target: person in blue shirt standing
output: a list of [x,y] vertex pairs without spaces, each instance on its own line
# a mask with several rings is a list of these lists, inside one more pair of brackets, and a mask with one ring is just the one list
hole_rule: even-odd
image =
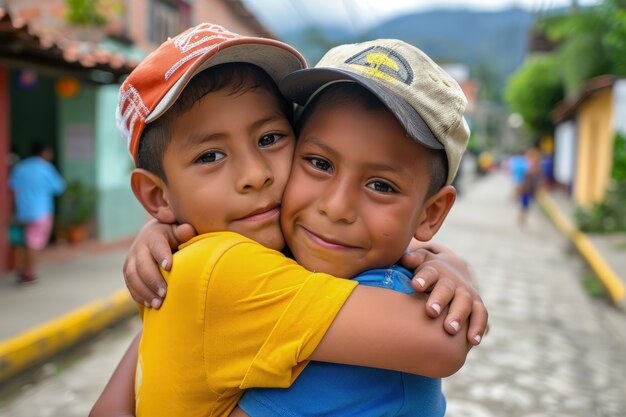
[[35,272],[37,253],[47,245],[52,230],[54,213],[54,197],[64,192],[66,185],[64,180],[52,163],[54,152],[51,146],[37,142],[32,147],[31,156],[19,162],[13,167],[9,179],[9,188],[14,194],[15,215],[17,222],[23,226],[25,242],[24,256],[22,256],[16,267],[19,276],[18,283],[28,283],[36,280]]

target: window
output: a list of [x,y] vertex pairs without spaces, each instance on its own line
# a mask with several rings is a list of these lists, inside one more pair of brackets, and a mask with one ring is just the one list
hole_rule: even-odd
[[150,35],[150,41],[159,44],[171,37],[179,33],[190,26],[191,16],[191,12],[189,4],[185,1],[165,0],[153,0],[151,4]]

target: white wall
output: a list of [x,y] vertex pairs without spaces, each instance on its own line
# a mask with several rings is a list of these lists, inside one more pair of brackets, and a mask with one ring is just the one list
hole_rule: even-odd
[[573,120],[569,120],[560,124],[556,127],[555,134],[554,171],[554,176],[557,182],[566,185],[571,185],[575,169],[576,151],[577,142],[576,133],[576,122]]

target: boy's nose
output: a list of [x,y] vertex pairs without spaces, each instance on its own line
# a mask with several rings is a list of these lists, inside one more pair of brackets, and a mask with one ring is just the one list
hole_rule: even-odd
[[244,192],[261,189],[272,184],[274,180],[273,172],[268,163],[261,158],[255,157],[246,158],[239,167],[239,174],[237,182],[237,188],[240,192]]
[[354,223],[357,216],[356,201],[351,194],[348,185],[338,182],[326,188],[319,200],[318,205],[319,212],[326,216],[333,222],[343,222],[349,224]]

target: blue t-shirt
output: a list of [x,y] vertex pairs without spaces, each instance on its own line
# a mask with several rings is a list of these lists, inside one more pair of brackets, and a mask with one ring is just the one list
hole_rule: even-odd
[[54,166],[49,162],[42,158],[36,156],[27,158],[16,164],[12,170],[9,180],[9,188],[14,191],[15,199],[16,217],[18,222],[23,223],[31,223],[41,219],[44,215],[54,214],[54,196],[60,195],[65,189],[65,182]]
[[[445,415],[446,403],[441,388],[441,379],[425,377],[401,372],[372,368],[311,361],[289,389],[267,388],[248,389],[238,405],[252,417],[269,416],[366,416],[417,416],[440,417]],[[410,284],[412,276],[408,270],[398,266],[387,269],[378,269],[367,271],[354,278],[361,284],[385,288],[405,293],[414,292]]]
[[515,155],[510,158],[509,162],[509,166],[511,174],[514,184],[520,185],[524,182],[526,174],[528,170],[528,164],[527,160],[524,156],[520,155]]

